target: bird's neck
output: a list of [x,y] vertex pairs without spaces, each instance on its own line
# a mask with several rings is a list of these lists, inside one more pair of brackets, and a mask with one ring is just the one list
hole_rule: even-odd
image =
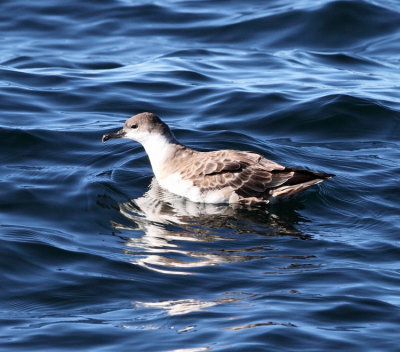
[[149,138],[142,144],[149,158],[154,174],[158,180],[162,180],[165,177],[166,165],[173,158],[176,153],[177,149],[182,148],[182,145],[175,139],[173,135],[166,136],[160,135],[154,135]]

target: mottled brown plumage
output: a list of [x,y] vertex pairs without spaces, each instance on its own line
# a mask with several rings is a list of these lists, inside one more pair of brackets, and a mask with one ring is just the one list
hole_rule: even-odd
[[[199,187],[202,192],[221,190],[228,187],[239,196],[239,202],[268,202],[272,195],[290,195],[332,176],[332,175],[291,168],[287,168],[279,164],[269,160],[256,153],[231,150],[225,150],[206,152],[195,151],[184,147],[179,151],[172,168],[173,172],[179,172],[183,180],[190,180],[194,186]],[[180,163],[180,159],[187,160],[185,163]]]

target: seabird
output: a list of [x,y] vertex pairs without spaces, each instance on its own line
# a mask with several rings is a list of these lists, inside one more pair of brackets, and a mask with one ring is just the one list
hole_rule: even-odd
[[128,119],[121,130],[115,133],[103,135],[102,142],[117,138],[127,138],[141,143],[149,157],[154,175],[161,186],[168,191],[187,198],[191,201],[205,203],[227,203],[234,204],[241,203],[245,204],[266,203],[283,196],[289,196],[334,176],[330,174],[283,166],[256,153],[243,151],[232,150],[200,151],[192,149],[179,143],[168,126],[155,113],[143,112]]

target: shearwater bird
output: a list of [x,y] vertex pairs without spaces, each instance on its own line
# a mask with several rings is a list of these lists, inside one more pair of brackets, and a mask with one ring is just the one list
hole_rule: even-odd
[[187,198],[192,201],[206,203],[241,203],[245,204],[266,203],[283,196],[289,196],[334,176],[330,174],[283,166],[256,153],[243,151],[232,150],[200,151],[192,149],[179,143],[168,126],[155,114],[148,112],[143,112],[128,119],[121,130],[115,133],[103,135],[102,142],[116,138],[126,138],[134,140],[142,144],[150,160],[154,174],[161,187],[171,192]]

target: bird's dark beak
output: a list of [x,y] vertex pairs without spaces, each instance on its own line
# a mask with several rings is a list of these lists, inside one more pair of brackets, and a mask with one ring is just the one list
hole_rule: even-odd
[[126,134],[126,132],[122,129],[115,133],[107,134],[103,135],[102,140],[103,144],[104,143],[108,140],[112,139],[121,138],[125,136]]

